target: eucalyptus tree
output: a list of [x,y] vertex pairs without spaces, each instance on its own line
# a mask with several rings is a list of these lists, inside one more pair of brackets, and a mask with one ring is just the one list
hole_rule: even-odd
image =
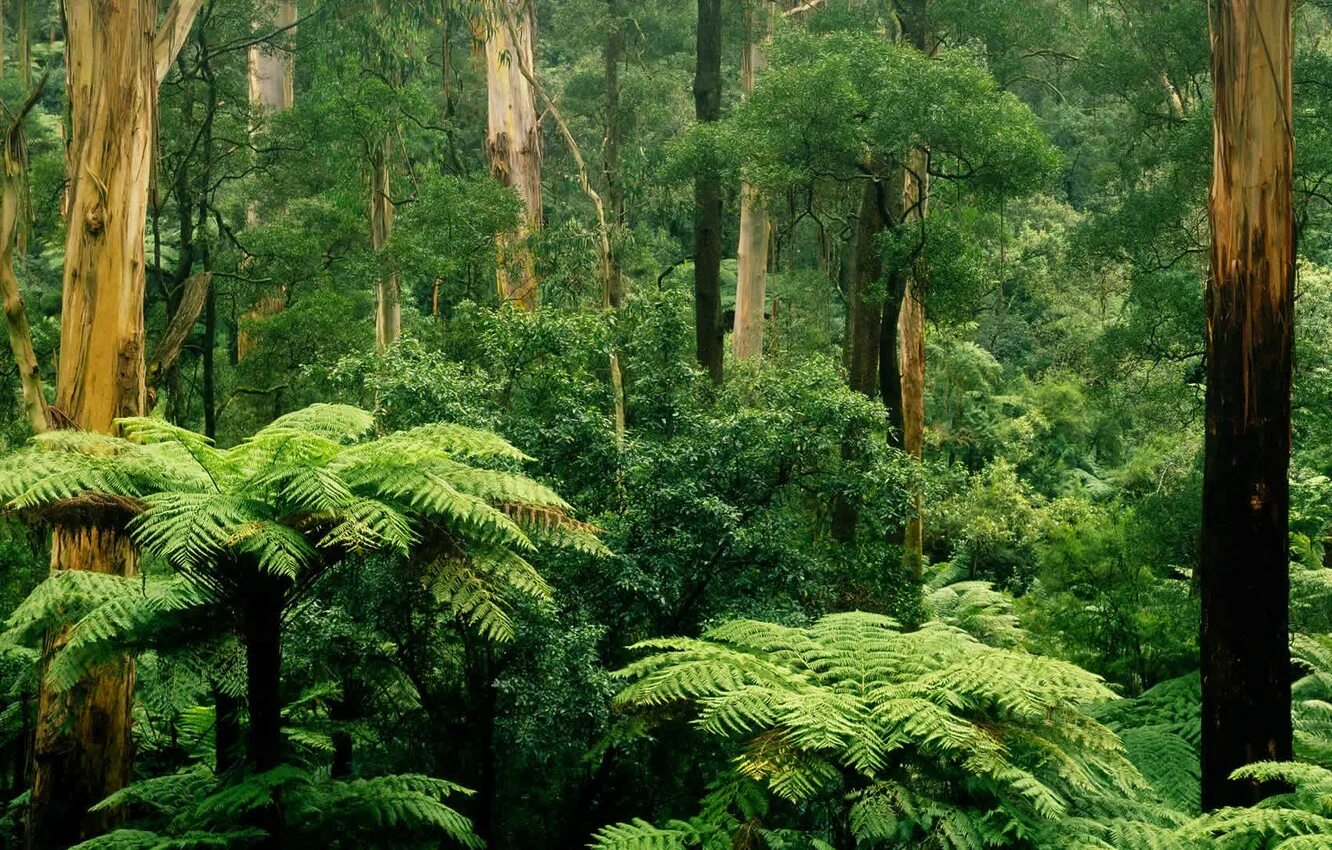
[[[175,0],[159,23],[157,3],[144,0],[107,5],[86,0],[68,0],[63,8],[70,129],[68,152],[68,229],[65,247],[60,356],[56,387],[55,423],[107,434],[117,418],[144,413],[146,387],[144,349],[145,232],[159,89],[184,43],[203,0]],[[82,686],[59,696],[44,688],[40,695],[29,839],[34,847],[60,847],[100,830],[109,817],[106,812],[89,813],[89,807],[128,781],[133,667],[126,658],[94,673]],[[124,536],[112,526],[92,524],[74,527],[56,526],[52,548],[52,570],[70,569],[133,575],[138,560]]]
[[1207,362],[1206,435],[1201,561],[1203,721],[1202,798],[1204,809],[1255,803],[1266,791],[1253,772],[1237,782],[1231,772],[1249,763],[1290,759],[1292,750],[1289,620],[1289,483],[1295,258],[1293,187],[1293,59],[1292,6],[1287,0],[1219,2],[1213,18],[1214,148],[1209,213],[1212,237],[1211,270],[1207,293]]

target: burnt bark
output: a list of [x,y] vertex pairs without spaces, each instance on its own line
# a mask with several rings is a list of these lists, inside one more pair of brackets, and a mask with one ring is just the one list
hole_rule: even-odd
[[[694,246],[696,356],[715,384],[723,379],[723,334],[720,287],[721,241],[723,206],[720,176],[709,168],[695,177]],[[721,0],[698,0],[698,12],[694,95],[697,121],[714,122],[720,118],[721,98]]]
[[1292,202],[1293,151],[1290,124],[1292,97],[1290,0],[1217,0],[1213,10],[1214,160],[1209,210],[1213,241],[1207,299],[1207,361],[1206,434],[1201,557],[1202,801],[1204,809],[1253,803],[1274,789],[1228,779],[1235,768],[1258,760],[1284,760],[1292,758],[1291,673],[1288,640],[1288,484],[1295,250]]

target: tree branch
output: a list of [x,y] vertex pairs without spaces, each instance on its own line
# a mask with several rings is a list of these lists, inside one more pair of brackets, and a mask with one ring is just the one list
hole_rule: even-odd
[[156,82],[159,86],[166,78],[177,56],[187,40],[194,21],[205,0],[172,0],[171,5],[161,23],[154,41],[153,50]]

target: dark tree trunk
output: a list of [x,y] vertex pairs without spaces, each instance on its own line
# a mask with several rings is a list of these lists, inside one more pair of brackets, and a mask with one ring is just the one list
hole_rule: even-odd
[[228,694],[220,687],[214,686],[215,719],[214,724],[214,748],[216,773],[220,775],[229,772],[238,765],[241,748],[241,719],[242,700]]
[[[714,383],[720,383],[723,376],[723,335],[720,290],[721,236],[723,206],[720,179],[716,173],[706,172],[695,176],[694,248],[696,348],[698,362],[706,368]],[[701,122],[714,122],[720,117],[721,93],[721,0],[698,0],[697,59],[694,93],[697,119]]]
[[251,580],[254,585],[247,596],[246,609],[243,613],[245,646],[247,662],[247,700],[249,712],[249,725],[247,741],[247,762],[252,769],[264,772],[281,764],[281,628],[284,592],[283,586],[276,578],[256,573]]
[[883,272],[882,257],[879,241],[887,225],[883,213],[889,188],[882,180],[872,179],[866,183],[859,206],[855,238],[849,269],[847,331],[848,337],[848,381],[851,388],[872,399],[877,393],[883,309],[883,294],[879,286]]
[[1207,348],[1206,438],[1201,558],[1202,774],[1203,808],[1251,804],[1273,789],[1229,780],[1234,769],[1258,760],[1284,760],[1292,757],[1291,670],[1288,641],[1288,483],[1294,270],[1291,113],[1291,9],[1289,0],[1217,0],[1213,13],[1214,167],[1209,209],[1212,231],[1212,273],[1207,292]]
[[905,420],[903,403],[902,378],[899,361],[900,347],[900,329],[899,320],[906,290],[907,277],[904,270],[895,270],[888,275],[882,310],[879,358],[878,356],[880,394],[888,416],[890,429],[888,437],[889,444],[900,449],[904,447]]

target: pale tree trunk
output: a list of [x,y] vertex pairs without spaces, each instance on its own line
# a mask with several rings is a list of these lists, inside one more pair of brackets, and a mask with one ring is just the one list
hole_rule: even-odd
[[[920,578],[923,571],[923,471],[925,364],[924,316],[925,264],[919,260],[910,269],[898,319],[898,365],[900,377],[902,421],[901,447],[916,463],[916,474],[912,480],[910,498],[911,504],[903,532],[903,563],[909,575]],[[928,176],[925,171],[926,157],[918,151],[910,157],[911,171],[905,178],[906,195],[904,199],[907,226],[925,219],[929,187]]]
[[[610,19],[604,52],[606,99],[605,132],[603,150],[603,172],[607,198],[607,224],[612,230],[612,236],[619,233],[626,225],[625,194],[621,165],[622,131],[620,68],[625,61],[627,38],[627,22],[623,6],[625,0],[607,0]],[[625,294],[624,279],[619,256],[612,239],[610,258],[610,275],[605,298],[611,308],[618,309],[622,306]]]
[[[267,114],[289,110],[294,104],[294,53],[273,45],[259,44],[249,47],[248,64],[249,98],[251,103]],[[282,30],[284,36],[289,35],[297,20],[297,8],[294,0],[281,0],[274,9],[271,24],[273,30]]]
[[[924,293],[927,287],[925,263],[919,257],[910,270],[898,320],[898,363],[900,376],[902,421],[901,447],[915,461],[917,468],[911,490],[911,505],[903,531],[903,563],[909,575],[920,578],[923,571],[923,477],[924,399],[926,373],[924,329],[925,315]],[[919,226],[922,249],[925,233],[923,224],[927,216],[930,186],[928,153],[917,148],[907,156],[907,172],[904,177],[904,208],[906,223]],[[903,16],[905,35],[916,49],[928,54],[932,52],[927,21],[927,0],[910,0]]]
[[[625,297],[625,280],[615,240],[626,225],[625,193],[621,165],[622,127],[620,99],[620,66],[626,57],[627,23],[622,0],[608,0],[610,23],[604,54],[606,91],[605,141],[603,147],[603,169],[609,204],[609,212],[599,211],[605,248],[606,284],[604,290],[604,304],[611,310],[621,310]],[[614,425],[617,438],[623,440],[627,426],[626,396],[619,349],[613,348],[609,363],[614,402]]]
[[[370,200],[371,246],[377,255],[382,253],[392,235],[395,210],[391,195],[390,156],[391,139],[386,137],[382,144],[376,146],[371,157]],[[401,308],[400,277],[396,269],[381,263],[375,287],[376,346],[381,354],[399,340],[401,332]]]
[[[258,44],[250,47],[248,53],[248,88],[250,105],[264,117],[293,108],[294,103],[294,84],[295,62],[294,53],[272,44]],[[286,293],[281,287],[264,293],[246,315],[249,320],[258,320],[275,315],[285,309]],[[282,36],[288,39],[297,20],[297,7],[294,0],[280,0],[274,8],[271,20],[258,25],[266,28],[271,24],[273,31],[282,30]],[[240,331],[237,336],[237,360],[243,359],[254,348],[254,340],[248,332]],[[247,226],[257,226],[262,220],[257,204],[250,202],[246,209]]]
[[[737,360],[762,356],[763,346],[769,240],[769,221],[762,194],[747,181],[741,184],[739,238],[737,252],[737,282],[734,326],[732,339],[733,353]],[[746,7],[747,40],[742,57],[741,74],[742,91],[747,94],[753,90],[757,75],[766,65],[765,43],[769,40],[777,12],[776,0],[749,0]]]
[[[115,418],[144,413],[144,242],[159,82],[166,75],[202,0],[180,0],[171,7],[158,34],[156,0],[128,0],[113,4],[89,0],[65,0],[67,86],[71,132],[69,151],[69,223],[66,246],[55,424],[109,434]],[[128,782],[131,753],[131,709],[134,674],[131,658],[110,660],[70,690],[56,694],[43,684],[40,695],[28,840],[34,849],[63,848],[99,833],[119,818],[115,811],[91,813],[87,809]],[[135,575],[138,569],[136,554],[118,524],[60,525],[53,532],[52,569]],[[68,638],[60,630],[47,636],[45,659]]]
[[1232,770],[1254,761],[1292,758],[1291,683],[1288,625],[1289,582],[1288,511],[1295,234],[1292,204],[1292,10],[1290,0],[1215,0],[1212,11],[1212,65],[1215,93],[1213,173],[1209,208],[1212,236],[1211,275],[1207,291],[1207,374],[1205,464],[1201,545],[1202,799],[1203,809],[1250,804],[1274,789],[1228,780]]
[[39,97],[46,81],[44,76],[4,134],[4,162],[0,177],[0,289],[12,353],[19,373],[25,415],[35,433],[41,433],[48,428],[48,410],[41,377],[40,366],[34,351],[24,303],[14,267],[14,253],[28,208],[26,147],[22,132],[22,122]]
[[494,4],[493,21],[484,24],[488,108],[487,155],[492,176],[518,193],[523,202],[523,218],[516,230],[500,234],[497,267],[497,289],[501,303],[512,303],[524,309],[534,309],[538,303],[539,285],[533,256],[527,239],[542,227],[542,195],[541,182],[542,152],[535,93],[528,79],[519,71],[520,67],[533,68],[536,36],[536,10],[534,0],[489,0]]
[[25,90],[31,86],[31,72],[32,68],[31,49],[31,8],[32,0],[18,0],[17,29],[16,33],[17,49],[17,59],[20,83]]
[[[602,283],[602,304],[606,309],[619,309],[618,299],[623,295],[616,290],[622,283],[611,239],[611,231],[603,198],[592,185],[590,173],[580,147],[557,105],[542,86],[533,68],[524,61],[520,61],[517,69],[535,93],[540,97],[566,143],[577,170],[580,187],[593,206],[598,225],[598,241]],[[610,358],[610,368],[614,400],[614,421],[617,440],[624,440],[626,424],[625,397],[618,352],[612,351]],[[509,29],[512,37],[519,24],[511,15],[506,15],[504,23]]]

